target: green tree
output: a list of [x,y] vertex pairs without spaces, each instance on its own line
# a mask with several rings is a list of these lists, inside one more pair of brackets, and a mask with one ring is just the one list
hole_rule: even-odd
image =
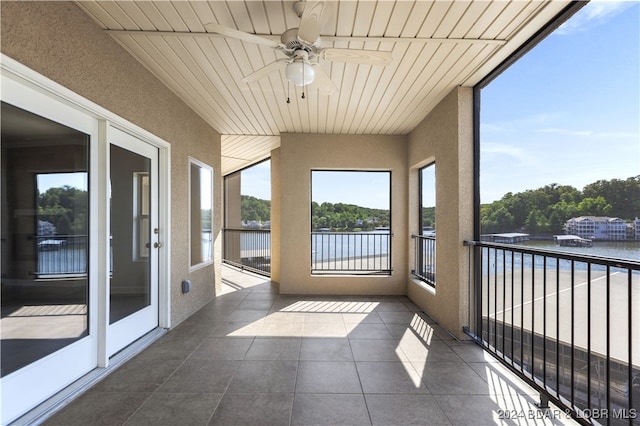
[[599,180],[586,186],[583,191],[585,198],[597,199],[599,197],[603,197],[611,207],[609,214],[612,216],[619,217],[626,220],[632,220],[640,214],[640,174],[639,176],[631,177],[625,180],[616,179],[608,180]]
[[43,193],[38,195],[38,219],[49,222],[56,228],[57,235],[80,235],[87,234],[88,230],[88,195],[87,191],[66,185],[61,187],[50,188]]
[[549,219],[549,232],[553,233],[554,234],[558,234],[562,233],[563,229],[564,223],[561,216],[557,211],[553,211],[550,216]]
[[604,197],[598,195],[595,199],[590,197],[584,199],[578,203],[577,208],[579,215],[584,216],[608,216],[611,212],[613,208],[610,204],[608,204]]
[[573,217],[585,215],[619,217],[628,221],[640,215],[640,175],[623,180],[601,180],[585,186],[582,192],[571,186],[553,183],[540,188],[519,193],[507,193],[499,200],[481,206],[480,221],[483,233],[510,232],[526,229],[531,233],[560,233],[566,221]]
[[539,216],[539,211],[534,209],[529,214],[526,221],[526,229],[527,229],[529,233],[536,234],[534,233],[539,233],[540,231],[541,226]]
[[245,195],[241,195],[241,217],[242,221],[259,221],[263,223],[270,220],[270,212],[271,204],[269,200],[264,200],[254,197]]

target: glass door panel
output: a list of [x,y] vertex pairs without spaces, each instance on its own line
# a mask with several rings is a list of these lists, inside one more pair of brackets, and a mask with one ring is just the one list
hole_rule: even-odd
[[[90,148],[98,133],[98,121],[58,104],[52,107],[42,95],[30,93],[26,96],[24,87],[12,86],[10,81],[3,79],[1,108],[0,197],[1,227],[0,272],[0,386],[2,390],[1,423],[6,424],[97,366],[97,295],[90,252],[95,244],[94,238],[96,226],[91,219],[94,195],[88,183],[96,177],[91,169]],[[41,115],[28,111],[35,104]]]
[[89,207],[88,202],[89,136],[10,105],[2,103],[2,260],[0,338],[1,377],[6,376],[88,335],[88,287]]
[[121,349],[158,325],[158,278],[157,253],[160,246],[158,239],[158,152],[157,148],[116,129],[109,129],[110,153],[109,195],[110,205],[110,269],[109,292],[109,326],[107,344],[109,356]]
[[150,159],[115,145],[110,145],[111,163],[111,192],[110,196],[111,222],[111,254],[112,258],[110,276],[110,325],[150,305],[150,247],[151,233],[149,217],[150,187],[149,183]]

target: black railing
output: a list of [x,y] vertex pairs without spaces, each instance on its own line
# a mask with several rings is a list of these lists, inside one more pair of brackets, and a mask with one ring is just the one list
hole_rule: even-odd
[[316,274],[391,274],[391,233],[387,232],[311,232],[311,273]]
[[412,235],[415,245],[414,267],[411,273],[423,281],[435,287],[436,279],[436,243],[435,236]]
[[270,276],[271,270],[271,234],[269,230],[229,229],[223,229],[223,262],[264,275]]
[[540,250],[504,244],[477,242],[466,242],[470,247],[470,260],[476,265],[470,272],[470,323],[467,332],[485,348],[540,392],[542,404],[551,399],[583,424],[637,425],[640,421],[640,261],[578,255],[555,251]]
[[87,245],[88,239],[86,235],[56,235],[52,236],[35,236],[34,239],[36,245],[37,255],[37,270],[34,274],[39,277],[49,276],[53,277],[70,276],[85,276],[87,273],[87,257],[88,249]]

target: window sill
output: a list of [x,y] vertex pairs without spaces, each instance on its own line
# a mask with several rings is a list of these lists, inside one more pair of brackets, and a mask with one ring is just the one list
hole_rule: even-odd
[[417,278],[413,277],[412,276],[411,281],[411,282],[423,290],[434,296],[436,295],[436,290],[435,286],[430,285],[423,281]]

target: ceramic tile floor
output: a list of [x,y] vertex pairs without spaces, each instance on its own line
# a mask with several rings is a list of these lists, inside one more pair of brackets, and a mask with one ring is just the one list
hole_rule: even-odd
[[[267,280],[224,266],[224,293],[48,420],[47,425],[405,425],[573,424],[553,408],[543,420],[535,404],[539,396],[534,391],[499,365],[476,345],[454,339],[405,297],[302,297],[280,296]],[[502,412],[521,417],[515,420],[500,419]]]

